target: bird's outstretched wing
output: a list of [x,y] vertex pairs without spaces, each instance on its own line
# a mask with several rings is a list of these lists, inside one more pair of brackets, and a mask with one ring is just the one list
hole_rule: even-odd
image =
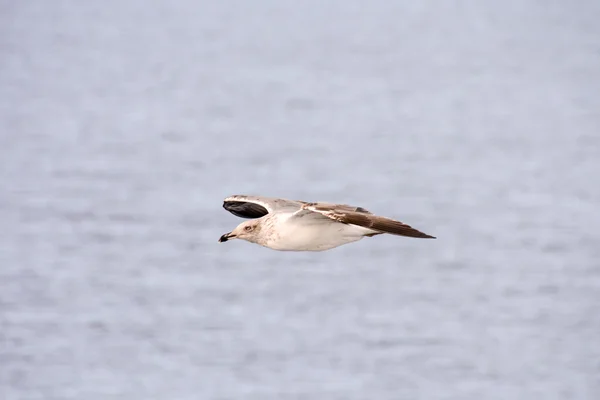
[[295,216],[302,217],[304,213],[311,212],[316,213],[331,220],[346,224],[363,227],[374,231],[368,236],[384,233],[417,238],[435,238],[399,221],[388,218],[375,215],[360,207],[355,207],[344,205],[339,205],[328,203],[303,203],[301,211],[297,212]]
[[294,212],[301,209],[303,202],[284,199],[260,196],[244,195],[233,195],[224,199],[223,207],[228,211],[237,216],[243,218],[260,218],[270,213],[281,212]]

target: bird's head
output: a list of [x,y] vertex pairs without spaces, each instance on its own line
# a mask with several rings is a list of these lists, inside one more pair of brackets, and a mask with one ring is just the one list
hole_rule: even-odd
[[259,220],[250,220],[244,222],[240,224],[232,231],[228,233],[224,234],[220,237],[219,242],[225,242],[231,239],[242,239],[251,242],[255,243],[256,241],[257,235],[260,230],[260,225]]

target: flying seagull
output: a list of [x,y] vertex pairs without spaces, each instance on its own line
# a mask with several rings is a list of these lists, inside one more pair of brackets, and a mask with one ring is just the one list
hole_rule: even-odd
[[233,195],[224,200],[223,206],[226,210],[239,217],[251,219],[240,224],[232,231],[221,236],[218,242],[225,242],[233,238],[241,239],[279,251],[321,251],[330,249],[368,237],[385,233],[416,238],[435,238],[399,221],[375,215],[363,208],[345,205],[320,202],[309,202],[259,196]]

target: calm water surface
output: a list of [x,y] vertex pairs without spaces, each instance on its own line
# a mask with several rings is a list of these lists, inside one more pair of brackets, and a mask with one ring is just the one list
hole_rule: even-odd
[[[600,398],[600,35],[598,2],[481,1],[452,3],[371,1],[188,1],[156,3],[137,0],[91,2],[3,1],[0,16],[0,391],[1,399],[595,399]],[[241,242],[216,243],[240,221],[220,208],[222,198],[236,192],[355,204],[403,220],[439,238],[432,242],[381,236],[323,253],[282,253]]]

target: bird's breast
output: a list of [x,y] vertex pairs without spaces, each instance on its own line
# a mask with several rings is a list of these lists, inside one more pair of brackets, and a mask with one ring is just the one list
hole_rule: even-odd
[[301,223],[297,223],[292,219],[278,221],[273,231],[278,232],[264,242],[264,246],[277,250],[300,251],[322,251],[359,240],[363,237],[363,234],[353,226],[340,223],[317,223],[313,224]]

